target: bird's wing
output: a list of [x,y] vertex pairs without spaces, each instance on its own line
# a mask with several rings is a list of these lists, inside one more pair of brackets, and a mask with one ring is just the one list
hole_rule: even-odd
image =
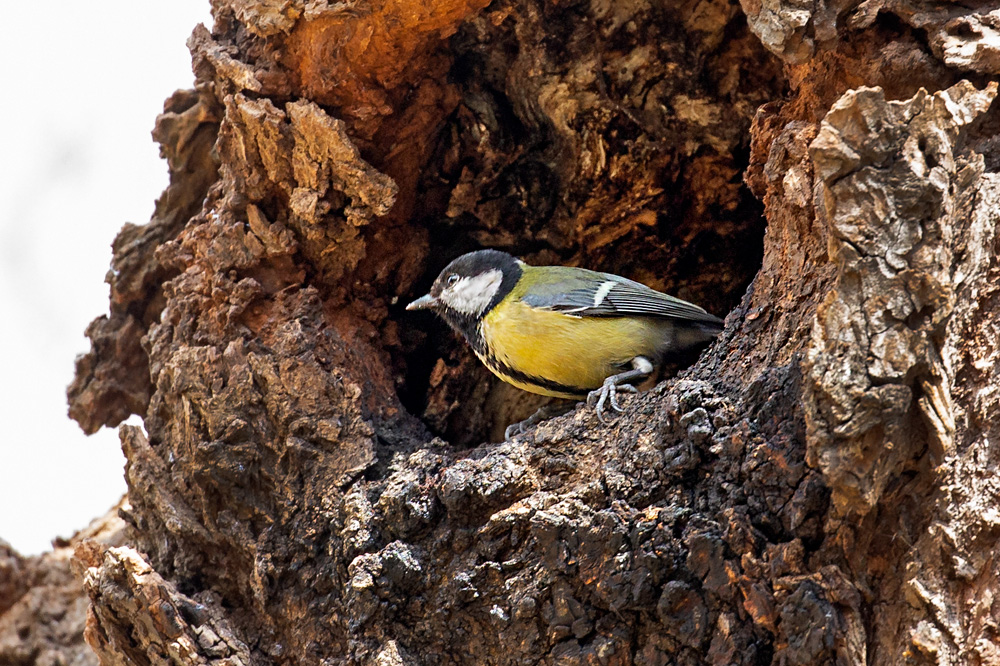
[[652,289],[640,283],[613,275],[595,273],[600,279],[577,281],[569,290],[558,293],[526,294],[521,300],[532,307],[564,313],[568,315],[602,317],[627,316],[663,317],[717,324],[721,324],[721,320],[695,305]]

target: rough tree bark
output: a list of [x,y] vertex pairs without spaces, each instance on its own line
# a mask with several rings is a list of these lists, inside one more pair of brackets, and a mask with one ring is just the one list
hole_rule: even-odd
[[[129,490],[122,546],[80,539],[75,562],[90,604],[85,636],[103,663],[406,664],[998,664],[1000,489],[998,218],[1000,195],[997,93],[999,9],[909,0],[832,3],[701,1],[388,0],[350,3],[213,0],[214,28],[197,27],[190,40],[197,85],[170,98],[154,132],[170,164],[171,182],[148,226],[125,228],[114,243],[110,314],[89,327],[94,349],[79,361],[70,412],[88,432],[140,413],[146,428],[121,427]],[[609,428],[582,408],[506,443],[490,443],[504,424],[538,404],[493,380],[439,323],[401,311],[451,257],[480,245],[504,248],[531,261],[575,264],[622,273],[728,314],[726,331],[689,370],[628,401],[627,413]]]

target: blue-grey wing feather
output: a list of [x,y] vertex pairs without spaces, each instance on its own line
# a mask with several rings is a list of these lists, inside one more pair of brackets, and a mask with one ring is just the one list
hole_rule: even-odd
[[664,317],[716,324],[722,321],[695,305],[649,288],[637,282],[609,274],[597,274],[604,279],[587,281],[585,285],[562,292],[525,295],[522,300],[530,306],[579,316],[598,317],[631,316]]

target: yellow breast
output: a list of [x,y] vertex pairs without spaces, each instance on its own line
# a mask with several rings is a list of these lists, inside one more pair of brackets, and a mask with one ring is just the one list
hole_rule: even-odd
[[578,397],[602,385],[605,378],[627,369],[630,361],[637,356],[656,358],[669,332],[667,322],[650,319],[580,317],[532,308],[517,299],[511,299],[490,311],[483,319],[480,329],[488,352],[479,356],[489,368],[502,379],[520,388],[539,394],[566,398]]

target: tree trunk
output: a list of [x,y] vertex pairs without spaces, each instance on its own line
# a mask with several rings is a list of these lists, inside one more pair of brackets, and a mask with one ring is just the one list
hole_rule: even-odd
[[[110,314],[87,329],[93,343],[70,390],[71,412],[88,432],[139,412],[146,429],[122,426],[128,494],[126,546],[81,542],[75,553],[90,606],[85,635],[103,663],[360,664],[1000,664],[998,587],[1000,347],[997,220],[1000,210],[997,9],[913,3],[651,2],[500,0],[392,0],[352,3],[213,0],[215,29],[197,28],[190,40],[197,88],[170,97],[156,128],[172,177],[149,225],[124,228],[114,245]],[[493,379],[442,324],[402,309],[454,255],[489,245],[537,262],[613,270],[728,315],[725,333],[689,369],[628,401],[625,415],[606,428],[584,407],[506,443],[486,443],[539,402]]]

